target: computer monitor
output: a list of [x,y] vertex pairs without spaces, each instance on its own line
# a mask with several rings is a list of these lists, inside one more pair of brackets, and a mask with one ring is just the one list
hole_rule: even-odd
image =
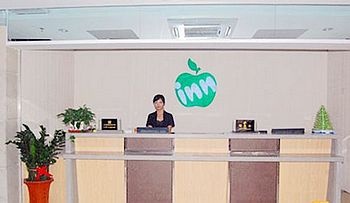
[[137,133],[146,134],[167,134],[169,131],[170,130],[166,127],[137,127]]

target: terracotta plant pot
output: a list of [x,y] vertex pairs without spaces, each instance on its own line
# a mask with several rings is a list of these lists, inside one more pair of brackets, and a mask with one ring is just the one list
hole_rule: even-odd
[[82,130],[76,129],[68,129],[68,132],[71,133],[82,133],[93,132],[93,130],[91,129],[80,129]]
[[26,184],[28,188],[30,200],[30,203],[48,203],[49,201],[49,193],[50,185],[53,181],[53,179],[48,179],[50,180],[40,181],[30,181],[24,180],[24,184]]
[[77,129],[68,129],[68,132],[71,133],[78,133],[83,132],[81,130]]

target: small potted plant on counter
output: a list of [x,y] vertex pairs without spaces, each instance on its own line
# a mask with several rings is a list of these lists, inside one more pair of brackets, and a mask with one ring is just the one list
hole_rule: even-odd
[[63,130],[55,130],[54,136],[50,136],[46,131],[46,127],[40,126],[40,136],[36,136],[27,125],[23,124],[24,130],[17,133],[13,140],[6,142],[6,144],[12,144],[16,146],[19,151],[21,160],[26,166],[28,173],[28,177],[24,179],[24,183],[27,185],[30,199],[30,203],[48,203],[49,199],[49,193],[50,185],[53,181],[53,176],[49,172],[49,166],[54,164],[57,160],[60,153],[64,148],[65,144],[66,134]]
[[92,125],[95,120],[95,118],[94,120],[95,114],[85,105],[82,106],[77,109],[71,108],[65,109],[65,111],[64,112],[57,115],[58,118],[63,118],[62,122],[69,127],[68,132],[87,132],[92,131],[95,129]]

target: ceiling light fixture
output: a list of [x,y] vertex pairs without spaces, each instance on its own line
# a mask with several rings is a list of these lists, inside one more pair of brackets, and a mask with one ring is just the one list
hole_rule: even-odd
[[59,28],[58,31],[64,33],[70,32],[66,29],[64,28],[63,28]]
[[38,8],[34,9],[17,9],[11,10],[11,12],[17,15],[29,15],[44,14],[49,14],[49,10],[47,9]]
[[323,28],[322,31],[331,31],[335,29],[331,27],[325,27],[327,28]]

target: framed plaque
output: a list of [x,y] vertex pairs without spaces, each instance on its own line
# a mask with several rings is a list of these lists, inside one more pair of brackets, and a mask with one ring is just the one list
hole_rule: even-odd
[[235,120],[235,132],[254,132],[255,130],[255,120],[244,120],[238,119],[240,120]]
[[118,120],[115,118],[102,118],[101,121],[101,130],[118,130]]

